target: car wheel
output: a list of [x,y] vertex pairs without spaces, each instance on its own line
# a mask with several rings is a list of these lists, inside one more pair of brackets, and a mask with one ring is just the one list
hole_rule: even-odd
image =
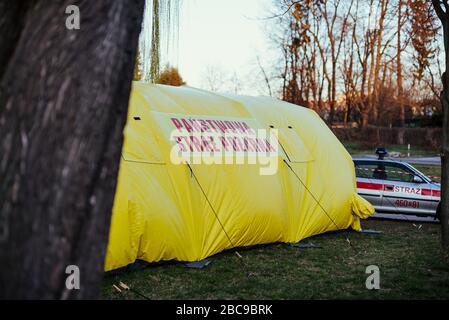
[[439,203],[437,207],[435,219],[437,219],[441,221],[440,217],[441,207],[441,203]]

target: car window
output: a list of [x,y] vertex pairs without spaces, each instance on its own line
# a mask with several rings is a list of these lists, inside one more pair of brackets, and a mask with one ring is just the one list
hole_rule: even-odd
[[355,166],[356,173],[356,177],[362,178],[373,179],[373,172],[377,169],[377,165],[376,164],[366,163],[356,163]]
[[414,173],[411,170],[404,166],[400,164],[394,163],[387,163],[379,161],[363,161],[361,162],[355,162],[355,166],[356,176],[360,178],[395,181],[408,182],[413,182]]
[[396,164],[387,164],[386,166],[385,164],[385,169],[387,176],[386,180],[396,181],[407,182],[413,182],[414,173],[410,170],[404,166],[403,166]]

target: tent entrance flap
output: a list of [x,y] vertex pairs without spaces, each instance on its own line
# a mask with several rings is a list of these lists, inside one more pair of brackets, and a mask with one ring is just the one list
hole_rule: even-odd
[[301,138],[293,129],[289,128],[277,128],[278,132],[278,139],[284,150],[285,151],[290,162],[297,163],[301,163],[313,161],[314,159],[311,153],[306,146]]
[[136,116],[129,116],[126,128],[125,126],[124,135],[125,139],[122,151],[122,155],[125,161],[153,164],[167,164],[163,159],[160,146],[157,139],[157,134],[146,121],[146,117]]

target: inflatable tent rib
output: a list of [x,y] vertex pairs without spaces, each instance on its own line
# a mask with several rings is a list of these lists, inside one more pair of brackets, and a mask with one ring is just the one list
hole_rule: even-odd
[[[155,262],[163,260],[198,261],[229,248],[277,242],[293,243],[316,234],[347,228],[360,229],[360,218],[366,218],[374,212],[373,207],[356,193],[355,174],[351,157],[339,141],[314,111],[270,98],[219,95],[187,87],[174,87],[137,83],[133,84],[114,206],[105,266],[106,271],[119,268],[140,260]],[[271,135],[253,137],[258,132],[276,132],[275,136]],[[212,157],[212,151],[221,152],[220,159]],[[188,153],[190,158],[183,157]]]

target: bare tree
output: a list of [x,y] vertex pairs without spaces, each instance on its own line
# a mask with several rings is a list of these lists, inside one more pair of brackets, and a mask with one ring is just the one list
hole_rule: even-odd
[[223,91],[227,81],[227,77],[226,74],[221,67],[217,66],[210,65],[205,68],[205,69],[202,75],[203,78],[202,82],[202,86],[206,89],[215,92]]
[[404,23],[403,12],[403,8],[404,4],[403,0],[398,0],[398,5],[397,13],[398,11],[397,20],[397,59],[396,63],[397,79],[397,96],[399,104],[400,112],[400,120],[401,126],[405,126],[405,111],[403,97],[403,85],[402,62],[402,49],[401,51],[402,45],[402,31]]
[[434,56],[437,49],[432,46],[433,43],[437,34],[437,28],[435,23],[438,19],[432,9],[432,4],[425,0],[412,0],[409,6],[410,12],[409,16],[410,22],[411,44],[414,50],[413,61],[414,71],[413,78],[419,82],[422,81],[430,64],[431,57]]
[[[330,109],[329,124],[332,124],[334,120],[334,116],[337,100],[337,76],[338,64],[341,52],[343,42],[348,31],[348,20],[350,16],[354,0],[350,0],[348,6],[342,15],[340,9],[342,5],[342,0],[325,1],[322,5],[318,5],[319,12],[325,22],[327,39],[329,44],[331,73],[328,83],[328,97],[330,104]],[[339,24],[337,24],[337,20],[341,20]]]
[[380,14],[377,25],[375,31],[375,53],[373,56],[374,65],[373,82],[373,88],[372,93],[370,96],[370,108],[373,112],[374,122],[377,124],[379,112],[378,107],[377,100],[379,95],[380,85],[380,78],[381,66],[383,55],[382,48],[385,24],[385,19],[387,14],[388,6],[388,0],[382,0],[379,2],[380,10]]
[[[315,109],[328,119],[328,123],[335,121],[347,121],[351,118],[362,126],[371,124],[404,126],[407,117],[412,117],[412,107],[420,108],[423,102],[438,88],[433,80],[438,71],[435,67],[438,56],[438,44],[429,42],[433,31],[432,18],[428,13],[429,3],[424,0],[332,0],[328,1],[312,0],[297,1],[285,0],[276,2],[277,12],[274,16],[280,28],[275,30],[276,37],[273,37],[281,49],[282,57],[278,68],[282,85],[282,98],[287,101]],[[415,72],[419,69],[420,81],[415,81]],[[415,67],[404,68],[407,64]],[[419,87],[414,84],[420,82]]]
[[257,56],[257,63],[261,73],[264,79],[269,95],[270,96],[272,97],[273,95],[270,80],[260,60],[260,58],[261,57]]

